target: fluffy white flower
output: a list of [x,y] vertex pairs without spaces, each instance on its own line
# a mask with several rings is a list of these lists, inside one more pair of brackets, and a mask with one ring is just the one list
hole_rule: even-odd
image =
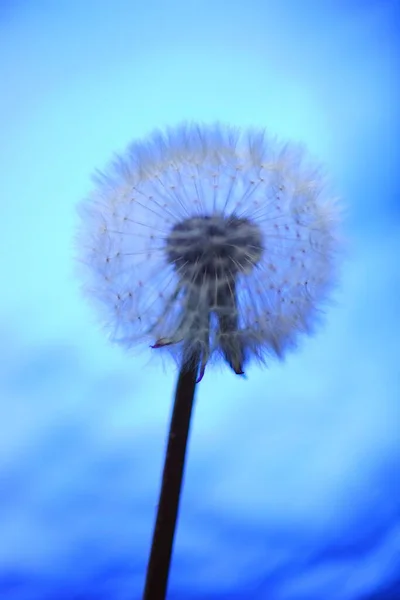
[[164,133],[156,132],[145,142],[132,143],[124,157],[116,159],[106,173],[97,175],[97,189],[80,206],[81,224],[78,236],[79,259],[85,266],[85,290],[99,305],[104,324],[110,329],[113,340],[130,347],[141,342],[167,349],[184,364],[200,356],[199,379],[210,358],[222,356],[236,373],[241,374],[247,360],[253,357],[263,360],[270,355],[282,357],[287,348],[295,344],[299,332],[309,332],[334,282],[337,247],[336,230],[339,213],[335,199],[328,195],[319,168],[307,165],[302,148],[270,139],[263,130],[242,132],[231,127],[183,125]]

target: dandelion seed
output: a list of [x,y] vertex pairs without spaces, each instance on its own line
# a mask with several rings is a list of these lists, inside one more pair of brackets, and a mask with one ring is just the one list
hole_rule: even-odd
[[[337,241],[336,232],[339,212],[335,199],[328,195],[319,169],[308,165],[304,151],[293,145],[279,143],[262,132],[241,132],[229,127],[184,125],[164,133],[157,132],[145,142],[132,144],[125,156],[117,159],[106,173],[97,177],[97,190],[81,204],[82,218],[79,240],[81,259],[86,265],[87,292],[101,305],[102,317],[114,340],[128,347],[143,343],[168,352],[181,363],[189,362],[195,353],[201,356],[200,376],[210,361],[222,357],[235,373],[242,374],[245,366],[253,357],[263,361],[271,356],[283,357],[287,349],[294,346],[300,333],[311,331],[335,281]],[[117,288],[123,298],[132,289],[131,300],[115,312],[111,291]]]

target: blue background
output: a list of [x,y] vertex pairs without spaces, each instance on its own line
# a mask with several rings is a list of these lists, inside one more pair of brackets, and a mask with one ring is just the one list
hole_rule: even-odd
[[251,365],[246,382],[227,371],[208,371],[198,391],[170,583],[170,600],[384,600],[400,598],[399,296],[400,278],[399,128],[399,2],[391,0],[263,0],[145,0],[36,0],[2,0],[0,7],[0,189],[1,244],[0,389],[0,597],[8,600],[139,599],[150,545],[176,370],[162,365],[152,351],[131,355],[108,342],[81,294],[74,273],[72,241],[77,222],[75,207],[91,188],[90,174],[133,140],[154,129],[189,119],[266,127],[274,134],[306,143],[311,153],[325,162],[346,205],[346,258],[335,304],[328,312],[326,325],[281,364],[273,363],[267,370]]

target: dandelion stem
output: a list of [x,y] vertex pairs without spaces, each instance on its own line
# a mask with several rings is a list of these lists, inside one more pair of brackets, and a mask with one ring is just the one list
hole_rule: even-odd
[[198,364],[199,360],[196,356],[190,367],[181,368],[177,384],[174,405],[170,425],[168,443],[164,465],[158,508],[146,578],[143,600],[164,600],[166,595],[174,537],[179,507],[180,496],[185,463],[185,457],[195,392]]

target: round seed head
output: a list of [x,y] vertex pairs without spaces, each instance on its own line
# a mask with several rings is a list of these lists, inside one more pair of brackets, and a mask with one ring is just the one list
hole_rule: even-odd
[[145,142],[132,144],[124,157],[115,160],[105,175],[98,175],[96,189],[81,205],[81,223],[78,235],[79,259],[84,265],[85,288],[100,310],[101,317],[110,330],[114,340],[128,347],[143,343],[168,350],[178,361],[189,363],[194,355],[201,355],[200,377],[208,361],[221,355],[236,373],[243,373],[245,362],[254,357],[262,360],[271,355],[283,357],[286,349],[294,345],[300,332],[309,332],[329,294],[335,280],[338,245],[336,233],[340,212],[335,199],[328,194],[319,168],[310,166],[302,150],[290,144],[283,145],[267,137],[265,132],[241,132],[229,127],[184,125],[164,133],[156,132]]

